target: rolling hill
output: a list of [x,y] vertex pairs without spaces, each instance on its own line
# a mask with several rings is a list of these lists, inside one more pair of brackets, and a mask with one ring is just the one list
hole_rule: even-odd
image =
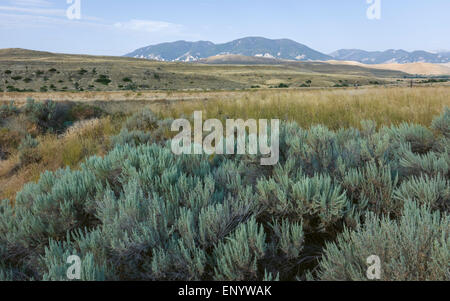
[[397,83],[399,79],[406,78],[408,74],[396,71],[341,64],[332,64],[317,61],[303,62],[251,56],[223,55],[209,58],[194,63],[176,62],[167,62],[121,57],[78,55],[59,54],[21,49],[2,49],[0,53],[0,94],[9,99],[8,93],[26,92],[21,94],[26,95],[33,92],[42,93],[126,91],[162,91],[237,90],[259,88],[342,87],[361,85]]
[[412,75],[431,76],[450,76],[450,63],[444,64],[420,63],[410,63],[400,64],[396,63],[386,64],[364,64],[359,62],[351,61],[341,61],[333,60],[331,61],[327,61],[327,63],[337,65],[344,65],[359,66],[361,67],[375,69],[392,70],[404,72]]

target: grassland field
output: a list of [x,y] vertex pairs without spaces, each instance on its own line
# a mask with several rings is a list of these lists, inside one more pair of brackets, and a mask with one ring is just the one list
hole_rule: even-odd
[[[204,118],[217,118],[223,120],[229,118],[244,119],[253,118],[280,119],[284,121],[295,121],[301,126],[307,128],[315,124],[322,124],[334,130],[341,128],[359,127],[362,120],[375,120],[379,126],[408,122],[429,126],[434,118],[450,105],[450,85],[448,81],[437,82],[424,79],[411,79],[403,72],[365,68],[358,66],[315,63],[286,63],[282,65],[247,65],[166,63],[126,58],[68,55],[14,49],[0,51],[0,106],[12,103],[19,108],[25,106],[29,98],[39,102],[51,100],[66,110],[76,110],[70,120],[62,120],[73,127],[62,126],[57,130],[43,131],[34,123],[20,115],[0,121],[0,139],[3,155],[0,165],[0,199],[12,199],[25,183],[38,180],[42,172],[67,167],[76,168],[86,158],[92,155],[105,155],[110,149],[110,137],[119,133],[123,123],[130,114],[148,108],[155,112],[162,118],[176,118],[182,116],[192,116],[193,111],[200,110],[204,112]],[[26,165],[20,164],[18,148],[21,140],[29,133],[40,141],[37,150],[40,160]]]

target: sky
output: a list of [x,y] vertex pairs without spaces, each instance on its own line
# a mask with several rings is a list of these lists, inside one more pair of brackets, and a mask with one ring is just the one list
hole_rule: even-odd
[[[254,0],[121,0],[0,0],[0,48],[22,48],[63,53],[74,53],[100,55],[123,55],[141,47],[166,42],[181,40],[196,41],[203,40],[221,43],[249,36],[259,36],[276,39],[289,38],[324,53],[328,53],[340,49],[358,48],[370,51],[391,49],[418,50],[450,50],[450,0]],[[80,9],[73,9],[79,1]]]

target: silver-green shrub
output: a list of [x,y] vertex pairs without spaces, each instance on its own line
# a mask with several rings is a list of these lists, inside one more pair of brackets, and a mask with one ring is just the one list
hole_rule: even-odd
[[388,281],[403,281],[450,280],[450,217],[446,214],[435,212],[424,206],[418,206],[413,202],[407,202],[402,216],[397,222],[385,217],[379,218],[373,214],[369,214],[364,225],[359,223],[355,230],[346,230],[338,237],[336,242],[328,243],[325,248],[323,257],[319,264],[318,279],[323,280],[354,280],[363,281],[367,280],[367,257],[374,255],[381,259],[381,280]]
[[446,125],[448,111],[434,121],[432,130],[411,124],[380,128],[372,121],[363,121],[360,129],[349,128],[332,131],[321,125],[302,130],[295,122],[282,124],[280,130],[280,161],[275,167],[261,166],[259,156],[224,156],[188,155],[176,156],[171,152],[169,137],[170,120],[160,120],[152,111],[143,111],[129,118],[118,136],[112,137],[113,148],[104,157],[94,156],[86,159],[77,170],[66,169],[43,173],[37,183],[28,184],[17,194],[15,204],[4,200],[0,205],[0,280],[67,280],[67,256],[76,255],[82,259],[81,280],[286,280],[305,279],[310,274],[319,279],[339,280],[366,279],[366,256],[377,255],[384,261],[384,280],[435,280],[448,279],[449,180],[450,148]]

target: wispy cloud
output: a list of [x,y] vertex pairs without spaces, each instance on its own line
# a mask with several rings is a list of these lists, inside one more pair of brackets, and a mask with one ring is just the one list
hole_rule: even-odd
[[0,11],[7,12],[27,14],[46,16],[65,16],[65,9],[59,9],[53,8],[53,4],[46,0],[10,0],[9,3],[11,5],[0,5]]
[[102,28],[105,30],[111,30],[113,26],[101,23],[95,21],[83,20],[70,20],[64,17],[62,18],[51,16],[46,16],[26,14],[13,14],[9,13],[5,14],[0,12],[0,27],[3,28],[17,29],[20,28],[49,28],[57,26],[74,26],[95,27]]
[[169,33],[175,33],[180,32],[184,27],[181,25],[167,22],[150,20],[138,20],[134,19],[126,22],[118,22],[113,25],[119,29],[123,29],[127,30],[154,33],[164,32]]
[[[46,26],[54,24],[68,23],[66,19],[66,9],[55,8],[53,3],[47,0],[9,0],[9,5],[0,5],[0,15],[3,15],[0,22],[3,26],[15,24],[21,27],[27,26],[32,27],[41,27],[42,24]],[[128,21],[112,23],[107,24],[101,19],[89,16],[83,15],[82,20],[70,20],[72,25],[76,24],[80,25],[103,26],[112,30],[129,31],[145,33],[150,33],[177,34],[184,30],[182,25],[162,21],[133,19]]]
[[38,7],[30,7],[10,6],[0,6],[0,11],[23,13],[39,15],[54,16],[64,16],[65,14],[65,10],[61,9],[44,8]]
[[27,6],[27,7],[31,6],[38,7],[48,7],[53,5],[48,1],[44,0],[10,0],[9,2],[13,5],[23,6]]

